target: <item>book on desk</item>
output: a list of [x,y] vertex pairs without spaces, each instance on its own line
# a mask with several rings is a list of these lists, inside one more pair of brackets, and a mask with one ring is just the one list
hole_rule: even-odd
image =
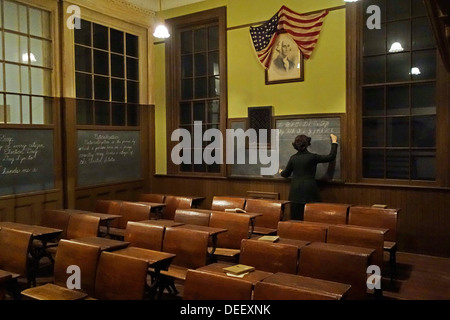
[[229,208],[225,209],[225,212],[242,213],[246,213],[247,212],[243,209],[239,208]]
[[264,235],[266,236],[262,236],[258,238],[258,240],[272,242],[277,242],[279,240],[279,236],[275,235],[272,236],[268,235]]
[[255,270],[255,267],[241,264],[237,264],[235,265],[223,268],[224,272],[228,273],[226,274],[237,275],[241,275]]

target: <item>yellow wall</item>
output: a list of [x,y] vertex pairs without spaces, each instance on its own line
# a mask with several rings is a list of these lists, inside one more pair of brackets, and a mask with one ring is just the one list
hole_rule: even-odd
[[[257,25],[269,19],[284,5],[299,13],[304,13],[344,5],[344,0],[286,0],[282,1],[266,0],[207,0],[194,4],[162,12],[156,19],[165,19],[222,6],[227,6],[227,26],[232,29],[227,32],[228,97],[228,118],[247,117],[247,108],[257,106],[273,106],[276,116],[295,114],[334,113],[340,113],[345,112],[346,67],[345,62],[345,9],[330,11],[324,21],[319,40],[311,57],[304,62],[305,80],[301,82],[265,85],[265,71],[257,59],[252,45],[249,33],[249,24]],[[156,174],[166,174],[166,140],[165,95],[164,43],[157,42],[154,46],[154,72],[155,80],[153,89],[156,109]]]

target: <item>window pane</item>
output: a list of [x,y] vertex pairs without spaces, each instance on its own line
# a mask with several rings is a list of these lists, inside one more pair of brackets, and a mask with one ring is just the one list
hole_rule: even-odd
[[412,0],[412,15],[415,16],[423,16],[427,14],[426,11],[426,9],[423,3],[423,0]]
[[215,101],[209,101],[208,104],[208,123],[215,124],[221,123],[220,122],[220,105],[218,100],[213,100]]
[[384,147],[384,118],[369,118],[363,120],[363,147]]
[[376,57],[368,57],[363,59],[364,67],[364,84],[377,83],[381,83],[385,81],[385,77],[386,57],[384,56],[380,56]]
[[7,1],[4,1],[4,25],[5,29],[11,29],[9,30],[19,31],[19,12],[18,5],[15,3]]
[[119,126],[125,126],[126,124],[126,104],[114,103],[112,105],[112,125]]
[[193,52],[192,43],[192,31],[184,31],[186,32],[181,32],[181,54],[191,53]]
[[387,56],[387,81],[389,82],[406,81],[410,80],[410,73],[411,69],[410,62],[410,53],[397,53],[395,54],[391,54]]
[[21,123],[21,116],[20,112],[21,108],[20,102],[20,96],[18,95],[13,95],[7,94],[6,97],[6,101],[7,111],[8,113],[6,119],[7,119],[7,123],[13,123],[17,124]]
[[363,115],[366,116],[384,115],[384,87],[380,88],[363,88]]
[[137,59],[131,58],[127,58],[127,79],[138,80],[139,80],[139,64]]
[[124,56],[119,55],[115,54],[111,54],[111,75],[114,77],[124,78],[124,64],[125,64],[124,60]]
[[201,121],[204,123],[206,119],[205,104],[204,102],[195,102],[194,105],[193,109],[194,121]]
[[125,102],[125,81],[123,80],[115,79],[111,79],[111,83],[112,99],[113,101],[124,102]]
[[393,43],[397,42],[401,44],[402,48],[406,51],[409,51],[411,48],[411,31],[410,20],[400,21],[392,22],[387,24],[387,43],[388,49],[391,49]]
[[31,67],[30,69],[31,71],[31,84],[32,94],[42,95],[46,95],[50,97],[52,88],[51,87],[51,72],[52,71],[43,69]]
[[45,105],[44,98],[40,97],[32,97],[32,120],[33,124],[45,124],[45,117],[46,109]]
[[412,50],[422,49],[426,49],[435,47],[435,42],[434,37],[430,37],[431,34],[433,34],[427,17],[412,19],[412,29],[413,33],[412,44]]
[[39,66],[48,67],[52,67],[52,57],[51,42],[47,40],[41,40],[30,38],[30,60],[31,64]]
[[208,50],[207,49],[207,32],[206,28],[201,28],[203,29],[198,29],[194,31],[194,52],[199,52]]
[[393,87],[387,87],[387,115],[409,115],[409,86],[397,86]]
[[78,72],[79,71],[91,72],[91,48],[87,48],[82,46],[75,45],[75,68]]
[[[4,33],[5,45],[5,60],[15,62],[21,62],[21,49],[19,46],[19,36],[11,33],[6,32]],[[24,48],[25,52],[23,53],[27,53],[27,49],[26,47]]]
[[90,74],[85,74],[76,72],[76,97],[81,98],[85,98],[89,99],[92,98],[92,78]]
[[428,84],[416,85],[412,86],[412,115],[423,115],[436,114],[436,83]]
[[196,77],[201,76],[205,76],[207,71],[207,59],[206,54],[202,53],[198,53],[200,54],[195,54],[195,75]]
[[436,180],[436,152],[432,151],[412,151],[411,176],[412,179],[421,180]]
[[109,46],[108,45],[108,28],[98,24],[93,23],[93,47],[101,49],[108,50]]
[[82,125],[89,125],[94,123],[93,118],[93,103],[92,101],[84,100],[77,100],[77,124]]
[[[0,32],[0,60],[3,60],[3,32]],[[1,8],[0,10],[0,17],[1,15]],[[1,16],[0,18],[0,25],[1,23]]]
[[219,75],[219,52],[215,51],[211,52],[210,52],[208,56],[208,75]]
[[220,95],[220,81],[219,77],[215,76],[217,77],[209,77],[209,93],[208,97],[215,97]]
[[31,93],[30,90],[30,77],[29,68],[25,66],[20,66],[21,78],[21,93],[27,93],[27,94]]
[[128,126],[139,126],[140,123],[139,118],[139,105],[132,104],[128,104],[127,107],[127,114]]
[[[31,124],[31,120],[30,103],[30,96],[22,96],[21,99],[22,118],[22,124]],[[33,116],[33,121],[34,119],[34,114]]]
[[384,178],[384,152],[381,150],[363,150],[363,177],[368,178]]
[[20,91],[20,74],[19,65],[5,64],[5,73],[7,76],[5,84],[7,93],[8,92],[12,92],[19,93]]
[[206,98],[207,96],[207,78],[205,77],[201,77],[203,78],[196,78],[195,81],[195,98]]
[[412,57],[412,63],[414,68],[418,68],[419,73],[413,73],[413,80],[433,79],[436,78],[436,50],[428,50],[426,51],[421,51],[413,52]]
[[121,31],[119,31],[114,29],[110,29],[110,33],[111,51],[114,52],[115,52],[123,54],[124,52],[124,33]]
[[410,0],[399,0],[391,1],[393,0],[388,0],[387,3],[387,19],[390,20],[395,20],[408,18],[410,15]]
[[187,55],[183,55],[181,58],[182,62],[181,63],[181,74],[182,78],[192,77],[193,75],[193,55],[189,54]]
[[[3,91],[4,90],[3,83],[4,85],[3,80],[3,65],[5,64],[1,63],[0,64],[0,91]],[[0,99],[0,109],[3,104],[3,100]]]
[[394,118],[387,118],[387,147],[409,147],[409,117],[396,117]]
[[[19,5],[18,10],[19,8],[19,31],[23,33],[28,33],[28,25],[27,20],[28,22],[27,15],[27,7],[23,6],[24,5]],[[32,18],[31,16],[30,19]],[[36,9],[35,11],[37,11]]]
[[130,34],[126,34],[126,54],[129,56],[138,57],[138,37]]
[[75,43],[91,46],[91,23],[85,20],[81,20],[81,28],[79,29],[74,29]]
[[208,27],[208,43],[209,45],[208,50],[218,50],[219,48],[219,30],[218,26]]
[[109,75],[109,66],[108,53],[103,51],[98,50],[94,50],[94,73],[99,74],[105,75]]
[[6,116],[5,108],[4,95],[2,94],[0,94],[0,124],[2,124],[6,122],[7,121]]
[[386,169],[386,173],[387,171],[386,177],[390,179],[409,179],[409,151],[399,150],[387,150]]
[[110,123],[110,103],[106,102],[95,102],[95,124],[98,125],[109,125]]
[[191,104],[189,103],[180,103],[180,124],[189,124],[193,123],[191,113]]
[[191,79],[185,79],[181,80],[181,95],[183,100],[192,99],[193,97],[193,80]]
[[94,87],[95,99],[100,100],[109,100],[109,78],[107,77],[98,76],[94,76]]
[[436,147],[436,116],[418,116],[416,117],[412,117],[412,141],[414,147]]
[[135,103],[139,103],[139,87],[137,82],[129,81],[127,81],[127,102]]
[[50,13],[46,11],[34,9],[35,8],[30,8],[29,10],[30,28],[30,34],[33,35],[46,38],[50,38]]

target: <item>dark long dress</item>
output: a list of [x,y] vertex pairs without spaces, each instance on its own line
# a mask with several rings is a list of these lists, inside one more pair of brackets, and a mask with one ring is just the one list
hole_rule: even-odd
[[283,177],[287,178],[292,175],[292,179],[290,188],[289,199],[293,204],[303,204],[314,202],[321,202],[320,192],[315,178],[317,165],[319,163],[325,163],[335,160],[337,152],[338,143],[332,143],[330,153],[327,155],[321,155],[309,152],[308,150],[301,152],[300,151],[291,156],[285,169],[279,174]]

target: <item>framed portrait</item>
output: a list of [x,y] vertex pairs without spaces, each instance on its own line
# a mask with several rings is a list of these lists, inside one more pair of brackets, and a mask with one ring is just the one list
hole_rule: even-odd
[[277,37],[272,53],[272,55],[269,67],[266,71],[266,85],[271,84],[304,81],[304,72],[303,55],[292,38],[286,33],[280,33]]

